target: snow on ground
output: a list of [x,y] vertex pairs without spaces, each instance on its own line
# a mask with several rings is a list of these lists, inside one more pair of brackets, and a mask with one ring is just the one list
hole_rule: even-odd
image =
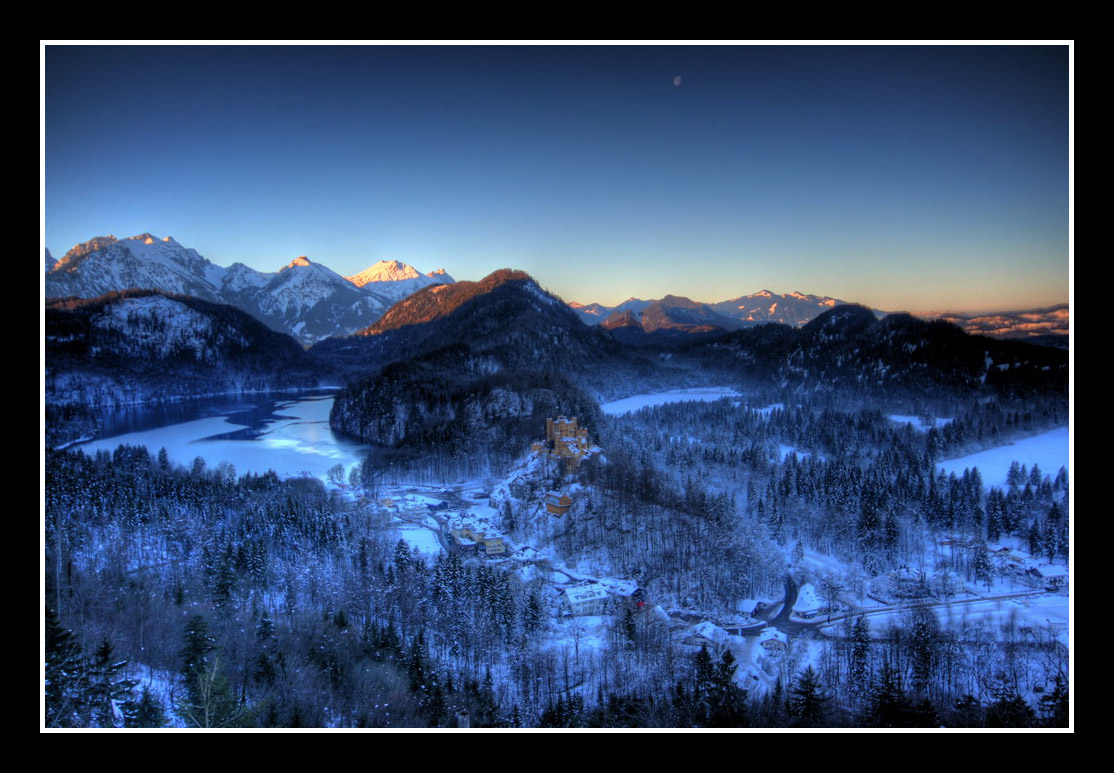
[[1066,426],[1036,436],[1017,441],[1011,445],[1002,446],[940,463],[940,468],[946,473],[953,473],[960,477],[965,469],[978,467],[985,486],[1005,487],[1007,475],[1012,462],[1016,461],[1031,469],[1034,463],[1038,464],[1043,474],[1055,476],[1061,467],[1069,467],[1069,431]]
[[[1069,598],[1065,595],[1043,595],[1020,598],[991,598],[974,601],[935,605],[930,608],[942,624],[957,626],[964,623],[971,624],[980,621],[999,630],[1016,628],[1032,635],[1059,637],[1066,642],[1069,631]],[[911,611],[896,607],[886,611],[866,614],[873,637],[881,637],[890,625],[900,625],[906,622]],[[824,627],[826,633],[839,636],[844,624],[840,621]]]
[[603,404],[600,409],[607,415],[621,415],[633,412],[645,407],[660,405],[675,402],[698,401],[713,401],[728,397],[737,397],[742,396],[737,391],[724,387],[710,387],[706,388],[683,389],[651,394],[642,394]]
[[400,537],[412,548],[417,548],[422,555],[432,559],[442,552],[442,548],[436,532],[431,529],[436,527],[435,521],[430,529],[425,526],[408,522],[398,522],[396,526]]
[[195,457],[202,456],[211,470],[223,461],[232,464],[237,474],[266,472],[270,468],[282,477],[306,475],[326,479],[329,469],[338,464],[343,465],[346,473],[366,457],[369,447],[336,436],[328,425],[329,412],[333,401],[332,397],[317,397],[291,401],[277,406],[275,412],[280,418],[269,423],[255,439],[208,439],[244,429],[235,415],[207,417],[166,427],[103,438],[78,446],[90,455],[101,449],[112,451],[121,444],[144,445],[154,455],[164,446],[171,461],[189,467]]
[[915,430],[923,432],[933,426],[938,429],[943,427],[952,422],[953,418],[936,418],[932,420],[934,424],[926,424],[921,417],[908,415],[895,415],[887,416],[892,421],[903,425],[911,424]]

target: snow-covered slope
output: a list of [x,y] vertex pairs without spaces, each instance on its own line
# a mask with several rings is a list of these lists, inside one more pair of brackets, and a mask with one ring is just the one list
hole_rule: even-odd
[[308,310],[339,292],[356,292],[350,282],[321,264],[314,263],[304,256],[300,256],[281,269],[260,291],[257,308],[267,317],[277,317],[289,320],[299,318]]
[[225,269],[214,265],[193,250],[183,247],[170,237],[159,239],[146,232],[120,241],[113,236],[99,237],[71,249],[53,268],[47,276],[47,297],[67,297],[93,298],[114,291],[131,288],[157,288],[167,292],[188,295],[214,301],[220,301],[220,285]]
[[780,323],[800,327],[824,312],[838,305],[842,305],[847,302],[829,297],[795,292],[784,294],[777,294],[767,290],[762,290],[756,293],[710,305],[712,309],[721,314],[743,322],[752,324],[769,323]]
[[456,281],[441,268],[424,276],[413,267],[397,260],[382,260],[357,274],[347,278],[351,283],[364,290],[373,293],[394,303],[426,287],[438,284],[451,284]]
[[[244,348],[248,342],[244,335],[232,327],[215,325],[212,317],[189,307],[180,301],[160,295],[124,298],[117,303],[106,305],[101,313],[93,319],[94,329],[116,332],[132,354],[150,359],[163,359],[187,353],[198,362],[215,360],[221,350],[230,346]],[[100,346],[90,346],[90,356],[98,356]]]

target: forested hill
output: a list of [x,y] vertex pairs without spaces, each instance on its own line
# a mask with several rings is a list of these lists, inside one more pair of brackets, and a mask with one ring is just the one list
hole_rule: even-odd
[[766,325],[734,332],[694,348],[707,361],[739,374],[743,378],[799,393],[830,393],[892,400],[987,394],[1007,397],[1040,394],[1068,394],[1068,359],[1066,351],[966,334],[955,325],[942,321],[926,322],[905,314],[891,314],[879,320],[868,308],[846,304],[830,310],[799,329],[778,325]]
[[[601,396],[624,393],[656,378],[667,378],[672,372],[613,340],[605,331],[586,327],[561,300],[541,290],[527,274],[502,270],[477,283],[465,283],[423,291],[395,306],[368,335],[320,344],[313,352],[340,365],[359,364],[370,372],[339,393],[332,416],[333,427],[372,443],[437,445],[468,437],[497,443],[516,434],[513,425],[530,425],[534,434],[544,417],[564,413],[586,416]],[[518,447],[532,435],[517,438]]]
[[324,341],[312,348],[311,353],[354,378],[367,378],[391,363],[422,359],[436,362],[439,350],[452,349],[464,355],[472,371],[539,370],[566,375],[601,395],[616,390],[616,379],[622,376],[648,376],[655,368],[646,358],[627,349],[602,330],[587,328],[560,299],[544,291],[525,272],[503,269],[478,282],[464,282],[425,289],[395,304],[376,324],[354,336]]
[[227,392],[312,387],[328,375],[291,337],[273,331],[247,314],[235,308],[190,297],[147,290],[116,292],[94,299],[51,299],[46,305],[46,404],[91,406],[159,401]]

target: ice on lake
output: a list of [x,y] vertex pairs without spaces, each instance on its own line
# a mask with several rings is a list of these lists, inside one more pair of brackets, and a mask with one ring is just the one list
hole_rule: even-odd
[[676,402],[693,401],[713,401],[729,397],[741,397],[740,393],[730,388],[711,387],[675,390],[657,393],[637,395],[601,405],[602,412],[609,415],[621,415],[634,412],[646,407]]
[[146,446],[153,455],[164,447],[172,462],[188,467],[197,456],[203,457],[210,469],[224,462],[232,464],[238,474],[274,471],[282,477],[307,475],[324,479],[330,469],[340,463],[346,472],[366,458],[370,447],[341,437],[333,432],[327,423],[334,397],[330,395],[297,398],[277,403],[268,418],[249,430],[249,423],[240,411],[95,440],[78,446],[89,455],[103,449],[111,451],[121,444]]

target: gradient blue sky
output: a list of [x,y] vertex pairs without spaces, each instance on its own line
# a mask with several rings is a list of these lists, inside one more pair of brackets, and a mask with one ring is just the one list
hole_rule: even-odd
[[172,236],[221,266],[238,261],[271,272],[301,254],[348,275],[384,258],[398,258],[426,272],[443,266],[458,279],[477,279],[499,267],[521,268],[567,300],[608,302],[672,293],[715,302],[764,289],[825,294],[890,310],[981,310],[1034,307],[1069,300],[1069,50],[1067,46],[397,47],[45,46],[45,244],[57,258],[74,244],[102,234]]

